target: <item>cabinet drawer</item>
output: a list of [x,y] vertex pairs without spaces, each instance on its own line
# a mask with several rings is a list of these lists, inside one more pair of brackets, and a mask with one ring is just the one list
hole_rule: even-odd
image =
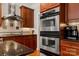
[[61,55],[65,55],[65,52],[68,56],[69,53],[69,57],[70,55],[73,56],[77,55],[77,49],[70,47],[62,46],[61,49]]
[[64,52],[61,52],[61,56],[75,56],[75,54],[72,54],[66,51],[62,51]]

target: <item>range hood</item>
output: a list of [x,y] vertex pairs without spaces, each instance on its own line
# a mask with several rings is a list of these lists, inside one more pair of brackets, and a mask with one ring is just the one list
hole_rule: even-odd
[[3,21],[2,24],[2,28],[6,30],[11,31],[20,30],[21,26],[21,23],[22,17],[18,15],[16,15],[16,7],[17,5],[16,4],[8,3],[8,12],[7,10],[8,14],[7,15],[2,17]]
[[16,15],[16,4],[14,4],[8,3],[8,15],[2,17],[3,20],[7,20],[5,19],[12,20],[22,20],[22,17],[18,15]]
[[14,14],[15,15],[10,15],[2,17],[3,20],[9,19],[10,20],[21,20],[23,18],[21,16]]

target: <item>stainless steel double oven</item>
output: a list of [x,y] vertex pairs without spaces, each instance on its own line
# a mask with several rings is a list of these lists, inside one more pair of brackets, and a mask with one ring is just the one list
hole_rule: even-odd
[[40,19],[40,49],[43,49],[51,52],[57,54],[59,54],[59,39],[60,35],[59,30],[59,7],[52,9],[46,12],[41,14]]

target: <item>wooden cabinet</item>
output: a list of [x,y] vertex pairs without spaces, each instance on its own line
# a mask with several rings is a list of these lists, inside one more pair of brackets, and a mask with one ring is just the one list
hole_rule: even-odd
[[68,24],[70,22],[74,21],[78,21],[79,17],[79,3],[61,3],[60,6],[61,7],[60,12],[61,10],[60,15],[60,23],[64,23]]
[[68,18],[70,21],[73,20],[78,20],[79,18],[79,3],[69,3],[68,6]]
[[1,17],[2,15],[2,8],[0,3],[0,25],[1,27],[2,21]]
[[33,35],[34,36],[26,36],[28,37],[24,36],[23,38],[24,42],[25,45],[31,48],[36,49],[37,45],[36,41],[37,42],[36,38],[37,40],[37,37]]
[[77,42],[73,42],[65,40],[61,40],[61,55],[64,56],[79,56],[79,43]]
[[64,40],[64,38],[63,34],[64,36],[64,31],[63,30],[65,26],[63,25],[65,24],[69,24],[69,22],[76,21],[78,22],[79,20],[78,21],[79,15],[79,10],[78,12],[79,8],[79,4],[71,3],[67,3],[69,4],[60,4],[60,25],[63,24],[62,29],[60,26],[61,36],[61,43],[60,41],[61,46],[60,44],[61,49],[60,49],[62,57],[63,56],[79,56],[79,42],[78,41],[66,40],[68,39]]
[[41,3],[40,6],[40,12],[43,12],[56,7],[59,6],[59,3]]
[[34,10],[30,8],[23,6],[20,7],[20,12],[23,19],[22,22],[22,26],[25,27],[33,28],[34,26]]
[[[64,3],[66,4],[62,3],[64,4],[61,3],[61,8],[62,6],[61,11],[64,13],[61,13],[61,17],[59,17],[63,19],[59,21],[64,22],[67,24],[70,22],[74,22],[72,21],[76,22],[77,21],[78,23],[79,19],[78,21],[79,17],[79,3]],[[63,17],[62,18],[62,16],[63,16]]]
[[7,40],[13,40],[17,42],[26,46],[27,47],[31,47],[29,48],[36,49],[37,47],[37,36],[35,35],[24,35],[22,36],[14,36],[4,37],[4,41]]

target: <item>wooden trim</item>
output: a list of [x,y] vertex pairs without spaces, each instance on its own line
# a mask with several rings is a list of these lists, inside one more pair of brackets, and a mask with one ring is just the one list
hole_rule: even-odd
[[68,3],[66,3],[65,6],[65,23],[68,24],[69,23],[68,16]]
[[64,36],[63,29],[65,29],[60,27],[63,22],[64,25],[65,23],[65,18],[66,20],[65,15],[66,17],[65,11],[66,7],[65,9],[65,3],[61,3],[60,6],[60,23],[58,24],[60,24],[59,28],[60,28],[60,46],[59,44],[60,49],[59,50],[61,55],[61,40],[62,40]]
[[22,8],[23,7],[34,11],[34,9],[32,9],[26,6],[23,5],[19,7]]

